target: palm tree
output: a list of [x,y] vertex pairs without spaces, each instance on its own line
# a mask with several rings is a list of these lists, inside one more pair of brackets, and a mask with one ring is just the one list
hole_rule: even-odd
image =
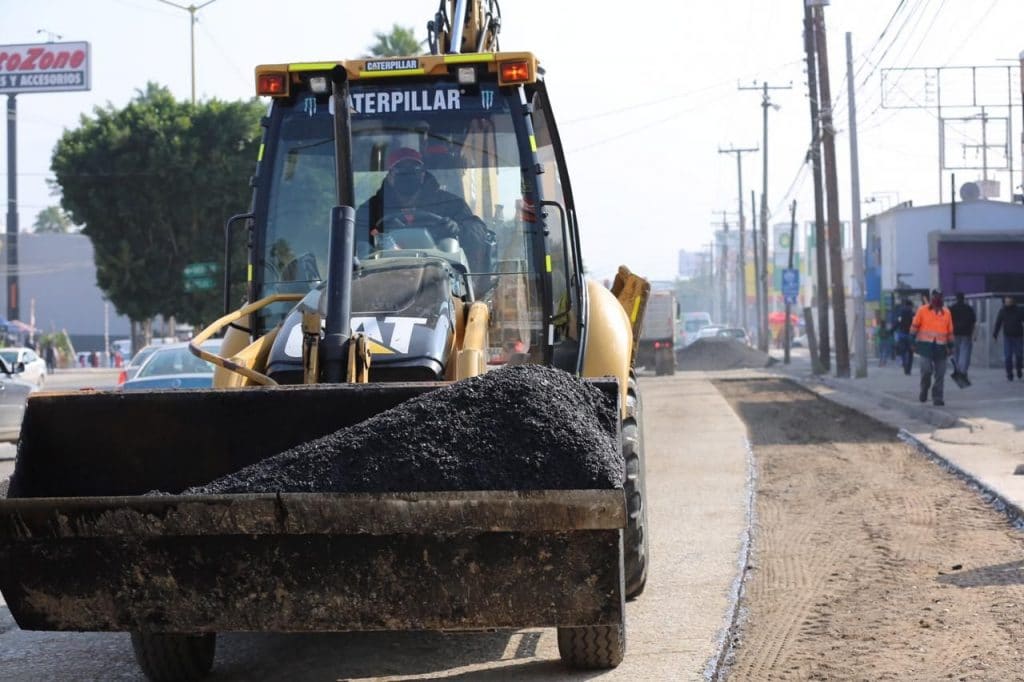
[[412,27],[404,28],[395,23],[390,33],[376,32],[374,35],[377,42],[369,48],[371,57],[389,57],[413,55],[421,54],[421,43],[416,38]]
[[34,233],[67,233],[73,231],[74,227],[71,220],[63,210],[57,206],[51,206],[44,209],[38,213],[33,226]]

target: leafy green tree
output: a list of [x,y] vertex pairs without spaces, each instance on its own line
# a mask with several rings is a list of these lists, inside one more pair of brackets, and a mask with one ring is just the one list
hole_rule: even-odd
[[93,242],[98,285],[119,313],[138,323],[158,315],[196,324],[210,321],[222,312],[220,281],[214,289],[199,291],[185,290],[184,266],[200,262],[223,263],[223,226],[229,215],[246,211],[251,197],[247,181],[253,170],[260,139],[259,120],[264,108],[255,100],[234,103],[215,100],[197,104],[176,101],[167,88],[151,83],[121,110],[109,105],[82,116],[78,128],[64,132],[55,149],[51,166],[62,194],[62,205],[73,222],[86,225],[83,231]]
[[72,222],[65,212],[58,206],[51,206],[44,209],[37,214],[33,227],[34,233],[68,233],[73,231],[74,227]]
[[395,23],[390,33],[378,32],[374,34],[376,41],[369,49],[372,57],[386,57],[420,55],[421,51],[420,43],[415,37],[413,28],[402,27]]

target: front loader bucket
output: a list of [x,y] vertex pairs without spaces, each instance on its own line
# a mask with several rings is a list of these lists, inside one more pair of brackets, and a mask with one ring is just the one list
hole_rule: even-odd
[[442,384],[440,383],[328,384],[221,390],[194,390],[142,392],[46,393],[30,397],[23,420],[17,459],[8,497],[65,497],[138,495],[153,491],[172,493],[206,483],[289,448],[365,420]]
[[[29,399],[9,500],[0,500],[0,588],[17,623],[24,629],[187,633],[229,631],[321,631],[614,625],[623,622],[622,530],[627,521],[622,489],[181,495],[186,488],[201,485],[286,449],[369,418],[441,384],[409,384],[329,385],[144,393],[44,394]],[[618,411],[616,381],[593,381],[612,400],[610,410]]]
[[621,529],[626,524],[622,490],[584,491],[306,494],[9,500],[0,508],[0,586],[14,618],[22,629],[168,632],[404,630],[619,624],[623,614]]

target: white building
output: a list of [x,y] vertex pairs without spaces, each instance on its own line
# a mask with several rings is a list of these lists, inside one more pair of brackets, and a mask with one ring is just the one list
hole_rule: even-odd
[[868,218],[870,231],[876,235],[881,267],[881,287],[883,291],[901,289],[932,289],[940,286],[938,255],[934,245],[944,237],[959,241],[971,233],[976,233],[980,241],[995,233],[1024,233],[1024,205],[986,200],[977,200],[918,207],[898,206]]
[[[108,339],[127,338],[130,334],[130,323],[127,317],[118,315],[111,304],[105,301],[96,283],[96,270],[93,247],[89,238],[81,234],[39,233],[19,233],[18,238],[19,307],[22,322],[29,323],[34,312],[35,328],[45,333],[66,329],[78,351],[103,351],[105,334]],[[6,286],[0,296],[0,310],[7,311]],[[4,258],[0,257],[2,276],[6,280],[6,266]]]

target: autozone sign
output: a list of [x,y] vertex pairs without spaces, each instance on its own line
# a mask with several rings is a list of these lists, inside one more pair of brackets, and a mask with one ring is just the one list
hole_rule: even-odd
[[85,42],[71,42],[0,46],[0,93],[21,93],[90,90],[90,78],[89,44]]

